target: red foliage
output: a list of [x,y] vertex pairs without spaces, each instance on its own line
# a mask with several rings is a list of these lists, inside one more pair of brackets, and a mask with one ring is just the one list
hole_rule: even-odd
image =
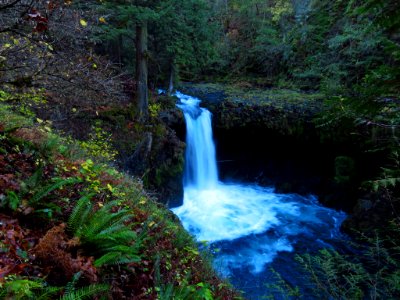
[[19,191],[20,186],[19,183],[22,178],[26,178],[32,175],[35,168],[34,162],[32,156],[26,153],[21,153],[15,149],[12,145],[7,145],[6,142],[3,146],[8,153],[5,155],[0,155],[0,197],[4,197],[8,191]]
[[79,252],[75,253],[76,248],[79,244],[79,241],[75,239],[69,239],[65,232],[66,225],[64,223],[50,229],[34,248],[33,247],[32,252],[38,261],[40,261],[48,273],[52,283],[63,284],[67,283],[72,278],[74,274],[80,271],[82,272],[82,278],[86,280],[89,283],[94,283],[98,281],[97,269],[93,265],[94,260],[93,257],[87,257],[80,254]]
[[15,191],[19,189],[19,185],[17,181],[15,179],[15,175],[13,174],[0,174],[0,191]]
[[48,28],[48,22],[49,22],[47,18],[42,16],[40,12],[33,8],[28,15],[28,20],[32,20],[36,23],[34,29],[34,31],[38,32],[42,32],[47,30]]
[[0,282],[4,281],[4,277],[10,274],[22,275],[31,274],[33,273],[34,267],[29,261],[28,251],[34,244],[37,240],[31,232],[20,227],[17,220],[4,215],[0,213]]

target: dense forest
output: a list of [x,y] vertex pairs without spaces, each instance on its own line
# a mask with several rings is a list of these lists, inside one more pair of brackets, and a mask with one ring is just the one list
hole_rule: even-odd
[[[167,206],[182,196],[182,178],[185,144],[176,129],[182,127],[182,113],[174,106],[177,100],[172,93],[178,88],[203,84],[207,94],[217,83],[219,92],[248,103],[227,102],[217,114],[227,127],[244,126],[264,112],[255,102],[265,96],[271,102],[259,122],[280,134],[305,139],[304,129],[288,128],[306,118],[321,143],[356,147],[355,153],[362,153],[363,159],[337,155],[330,184],[333,190],[350,191],[342,202],[333,198],[324,202],[331,207],[345,209],[349,216],[342,227],[352,238],[352,251],[342,252],[330,249],[299,255],[297,259],[307,273],[317,299],[397,299],[400,295],[400,140],[400,2],[395,0],[181,0],[4,0],[0,5],[0,299],[241,299],[242,295],[213,271],[209,253],[200,251],[193,237],[187,233]],[[269,287],[272,297],[288,299],[302,298],[298,290],[281,280],[279,286]],[[281,123],[281,116],[293,118]],[[239,117],[230,115],[234,109]],[[276,120],[270,118],[272,109]]]

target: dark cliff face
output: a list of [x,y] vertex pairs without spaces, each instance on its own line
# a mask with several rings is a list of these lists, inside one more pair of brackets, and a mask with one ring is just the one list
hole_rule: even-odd
[[184,143],[178,139],[174,131],[167,127],[162,135],[158,135],[154,132],[146,132],[142,140],[131,155],[127,159],[124,163],[125,169],[131,174],[142,177],[146,188],[155,194],[159,202],[167,205],[179,203],[183,198],[183,192],[182,179],[184,160]]
[[[183,116],[179,109],[175,107],[175,99],[170,98],[167,108],[160,111],[156,119],[152,121],[151,125],[140,128],[140,138],[135,147],[121,162],[124,168],[131,174],[142,178],[145,186],[150,192],[154,194],[159,202],[168,205],[176,205],[182,202],[183,196],[183,187],[182,183],[183,173],[185,144],[182,138],[182,128],[184,128],[184,121]],[[177,135],[178,130],[179,136]]]

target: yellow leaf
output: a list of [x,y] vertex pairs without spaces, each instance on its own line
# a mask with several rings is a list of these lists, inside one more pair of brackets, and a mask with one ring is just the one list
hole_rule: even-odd
[[83,20],[85,19],[80,19],[80,24],[84,27],[86,27],[88,25],[87,21]]
[[107,187],[110,191],[111,192],[113,192],[113,188],[108,182]]
[[156,224],[154,223],[156,222],[152,221],[147,225],[150,227],[154,226]]
[[92,66],[94,69],[97,69],[97,64],[93,63]]
[[100,17],[99,20],[101,23],[106,23],[106,21],[104,17]]
[[43,123],[43,120],[39,118],[36,119],[39,124]]

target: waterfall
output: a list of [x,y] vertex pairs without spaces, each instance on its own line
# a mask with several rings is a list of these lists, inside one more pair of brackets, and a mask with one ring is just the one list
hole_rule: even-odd
[[184,113],[187,131],[186,144],[187,144],[185,165],[184,182],[185,187],[191,186],[198,189],[205,189],[215,187],[217,184],[218,180],[214,141],[212,137],[211,114],[208,110],[199,107],[200,100],[177,92],[176,94],[180,99],[181,103],[177,105]]
[[176,95],[181,101],[176,105],[183,111],[186,123],[187,133],[186,140],[187,144],[184,179],[184,194],[183,205],[171,209],[179,218],[186,229],[195,236],[198,241],[207,241],[212,249],[219,249],[215,254],[214,265],[217,271],[224,276],[230,277],[242,289],[242,280],[250,280],[259,283],[259,288],[250,290],[246,295],[250,298],[259,299],[264,288],[264,278],[269,271],[265,266],[270,263],[282,252],[289,253],[305,247],[315,249],[329,246],[333,239],[339,236],[339,227],[346,214],[323,207],[319,204],[316,197],[311,195],[306,197],[295,194],[277,194],[272,187],[262,187],[254,184],[232,183],[226,183],[218,181],[215,146],[212,137],[211,114],[207,109],[201,108],[199,99],[177,92]]

